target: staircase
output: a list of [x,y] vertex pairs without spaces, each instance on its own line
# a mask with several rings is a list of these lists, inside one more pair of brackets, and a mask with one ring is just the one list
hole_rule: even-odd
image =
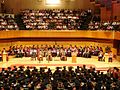
[[90,22],[92,18],[92,15],[91,15],[89,16],[88,16],[85,18],[83,23],[82,24],[82,28],[83,30],[87,30],[88,29],[88,25]]
[[26,30],[26,28],[24,24],[22,19],[22,15],[21,14],[17,14],[16,16],[15,14],[15,20],[20,30]]

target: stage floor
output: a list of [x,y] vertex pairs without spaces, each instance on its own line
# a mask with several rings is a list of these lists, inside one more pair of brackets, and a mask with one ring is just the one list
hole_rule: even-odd
[[74,70],[76,67],[76,66],[80,66],[87,65],[85,66],[89,68],[90,66],[94,67],[98,70],[105,71],[109,69],[109,68],[116,67],[120,68],[120,62],[116,60],[112,60],[114,61],[112,63],[107,61],[103,62],[102,61],[98,61],[98,57],[94,56],[91,57],[93,58],[89,58],[77,57],[77,61],[76,63],[72,63],[72,57],[69,57],[68,56],[67,61],[60,61],[60,58],[56,57],[52,59],[54,60],[47,62],[49,61],[46,61],[45,57],[44,60],[39,63],[39,61],[37,60],[31,61],[31,58],[30,57],[16,58],[12,58],[8,60],[10,61],[6,62],[0,62],[0,68],[4,68],[16,66],[26,66],[24,67],[29,66],[36,66],[37,68],[42,67],[52,68],[54,71],[55,67],[60,67],[67,66],[65,67],[73,66]]

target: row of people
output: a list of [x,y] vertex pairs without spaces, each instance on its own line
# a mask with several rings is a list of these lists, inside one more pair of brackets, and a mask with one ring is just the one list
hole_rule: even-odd
[[16,22],[15,23],[15,18],[10,14],[6,15],[1,15],[0,18],[0,30],[19,30],[19,28]]
[[108,70],[107,73],[105,73],[98,71],[94,68],[90,67],[91,68],[86,68],[86,67],[84,64],[83,67],[81,67],[77,66],[77,69],[76,67],[74,71],[72,67],[67,68],[69,69],[67,71],[67,69],[64,65],[64,67],[60,69],[60,67],[56,67],[56,69],[57,70],[53,71],[49,68],[48,69],[46,72],[44,68],[37,69],[39,68],[33,67],[34,68],[27,66],[29,67],[25,68],[22,66],[21,65],[18,69],[15,65],[13,69],[9,67],[8,68],[6,71],[3,67],[2,71],[0,71],[0,89],[3,90],[40,90],[119,90],[120,88],[120,71],[119,69],[115,67]]
[[[92,20],[92,11],[91,9],[85,10],[75,10],[61,9],[45,10],[31,10],[27,9],[29,10],[23,10],[21,14],[22,14],[23,23],[25,24],[26,28],[27,29],[31,29],[36,30],[34,29],[41,30],[79,30],[83,29],[98,30],[119,30],[120,28],[120,21],[116,21],[110,22],[112,21],[104,22],[100,22],[100,17],[98,18],[97,16],[96,18]],[[15,21],[14,15],[10,14],[3,14],[5,15],[0,15],[0,30],[19,30],[19,28],[16,22]],[[17,17],[16,19],[18,19]],[[97,17],[97,21],[96,19]]]
[[85,23],[86,22],[84,21],[89,22],[90,18],[91,20],[92,13],[91,9],[87,10],[88,11],[78,9],[78,10],[61,9],[60,9],[55,9],[51,10],[23,10],[22,13],[22,17],[24,25],[25,23],[26,29],[31,29],[35,30],[33,29],[44,30],[78,30],[82,29],[82,27]]
[[62,46],[64,45],[59,46],[61,45],[52,45],[54,46],[49,45],[45,45],[37,46],[39,45],[34,46],[36,45],[30,46],[25,46],[19,45],[21,46],[10,46],[9,51],[8,49],[8,54],[11,55],[17,55],[18,57],[22,56],[21,57],[23,56],[28,57],[32,55],[32,56],[36,56],[40,55],[44,57],[49,56],[47,55],[51,55],[53,57],[57,57],[55,56],[60,57],[62,56],[71,57],[72,53],[72,52],[76,52],[78,57],[83,57],[81,56],[86,57],[88,58],[92,56],[91,55],[99,56],[98,55],[98,54],[100,51],[104,51],[102,49],[102,47],[86,46],[83,47],[79,46],[75,46],[77,45],[73,46],[71,45],[67,47]]
[[[107,53],[104,53],[103,51],[100,51],[98,55],[98,61],[104,61],[105,62],[105,58],[108,62],[112,62],[114,57],[113,55],[113,52],[111,51]],[[106,58],[108,58],[106,59]],[[108,59],[108,60],[107,59]]]
[[120,30],[120,21],[116,21],[110,22],[111,21],[105,22],[96,22],[92,21],[94,22],[90,22],[88,28],[91,30]]
[[[97,47],[96,51],[94,47],[94,51],[91,45],[91,49],[90,47],[82,47],[84,48],[80,47],[81,48],[74,46],[76,47],[73,47],[63,48],[63,46],[59,47],[59,44],[57,47],[53,45],[53,47],[49,46],[48,48],[48,46],[44,47],[41,45],[41,47],[37,47],[39,46],[35,47],[33,45],[32,49],[31,47],[26,49],[25,51],[26,45],[24,48],[21,46],[20,45],[21,49],[20,50],[17,46],[16,49],[14,46],[9,48],[9,50],[7,51],[9,55],[16,55],[16,57],[21,57],[26,56],[24,57],[29,57],[31,56],[32,61],[33,59],[37,60],[36,59],[40,61],[43,61],[43,57],[46,57],[46,60],[51,61],[52,61],[52,57],[60,57],[60,60],[64,60],[63,61],[67,60],[67,57],[73,57],[74,54],[77,57],[83,57],[81,56],[88,58],[90,58],[92,54],[93,55],[97,55],[98,57],[98,61],[103,61],[107,60],[106,57],[107,59],[108,57],[108,62],[112,62],[114,57],[112,51],[108,51],[108,53],[104,53],[102,49],[102,48]],[[0,61],[2,61],[2,53],[6,52],[6,51],[4,48],[2,52],[1,51],[0,49]],[[89,52],[86,52],[86,50],[88,51],[89,49]]]

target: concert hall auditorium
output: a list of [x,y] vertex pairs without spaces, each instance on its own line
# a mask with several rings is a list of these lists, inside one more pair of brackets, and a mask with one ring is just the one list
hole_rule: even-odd
[[0,0],[0,90],[120,90],[120,0]]

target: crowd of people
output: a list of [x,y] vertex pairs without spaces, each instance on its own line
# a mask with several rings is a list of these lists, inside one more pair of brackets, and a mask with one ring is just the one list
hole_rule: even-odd
[[110,30],[114,31],[112,30],[119,31],[120,29],[120,22],[119,21],[115,21],[111,22],[110,21],[106,22],[103,22],[91,21],[89,24],[88,28],[91,30]]
[[41,67],[39,69],[35,67],[26,67],[26,68],[22,66],[18,67],[14,66],[14,68],[9,67],[6,69],[2,68],[2,69],[0,72],[0,89],[3,90],[120,90],[120,70],[116,67],[110,69],[105,73],[98,71],[94,68],[93,67],[87,68],[86,67],[84,64],[82,67],[76,66],[78,67],[74,69],[74,71],[72,67],[68,67],[68,70],[65,66],[63,67],[56,67],[56,69],[57,70],[53,71],[49,68],[45,70],[45,68]]
[[93,13],[91,9],[85,10],[87,11],[83,10],[79,10],[81,9],[75,10],[59,9],[54,9],[52,10],[23,10],[22,12],[23,18],[22,18],[25,25],[26,25],[26,29],[30,29],[45,30],[80,30],[84,29],[89,30],[87,29],[92,30],[117,30],[117,32],[120,28],[120,21],[109,21],[101,22],[100,17],[98,16],[93,15]]
[[14,15],[10,14],[3,14],[5,15],[0,15],[0,30],[19,30],[19,28],[16,22],[15,21]]
[[[19,23],[24,25],[22,26],[25,26],[25,29],[30,30],[114,30],[119,31],[120,29],[120,21],[117,20],[113,21],[103,21],[101,22],[100,16],[98,16],[94,15],[92,10],[91,9],[85,10],[78,9],[74,10],[66,9],[47,9],[35,10],[25,9],[27,10],[22,10],[21,13],[22,17],[20,18],[23,22]],[[6,14],[2,15],[1,13],[0,18],[0,30],[19,30],[19,25],[18,27],[19,22],[18,21],[16,24],[15,19],[19,19],[14,17],[16,15],[12,14]]]
[[75,52],[77,57],[82,57],[91,58],[91,55],[99,56],[98,55],[100,51],[104,52],[103,51],[102,47],[95,46],[97,47],[91,46],[87,46],[81,47],[83,46],[78,46],[74,45],[76,46],[68,45],[70,46],[66,46],[60,45],[62,46],[58,45],[45,45],[37,46],[39,45],[34,46],[36,45],[30,46],[25,46],[19,45],[21,46],[10,46],[8,52],[7,50],[9,56],[10,55],[16,55],[16,57],[24,57],[22,56],[29,57],[38,57],[36,56],[43,57],[48,57],[51,61],[52,57],[61,57],[62,60],[63,58],[63,60],[67,58],[67,57],[71,57],[73,52]]
[[23,10],[22,12],[23,18],[22,16],[23,21],[24,25],[25,23],[26,29],[31,29],[35,30],[33,29],[42,30],[79,30],[85,28],[84,26],[86,26],[87,29],[87,25],[86,21],[87,22],[89,23],[92,17],[92,11],[91,9],[85,10],[76,9],[78,10],[63,9],[59,9],[47,10],[31,10],[27,9],[29,10]]

